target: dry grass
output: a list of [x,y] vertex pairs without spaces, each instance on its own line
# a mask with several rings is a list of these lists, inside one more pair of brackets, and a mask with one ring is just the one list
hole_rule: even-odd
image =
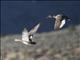
[[74,29],[76,30],[72,30],[69,28],[68,30],[68,28],[63,30],[52,32],[37,34],[35,35],[34,40],[35,42],[36,40],[37,44],[32,46],[27,46],[19,42],[14,42],[14,39],[17,38],[21,38],[21,35],[16,35],[18,34],[14,35],[10,35],[2,37],[1,38],[1,60],[80,60],[80,26],[78,26]]

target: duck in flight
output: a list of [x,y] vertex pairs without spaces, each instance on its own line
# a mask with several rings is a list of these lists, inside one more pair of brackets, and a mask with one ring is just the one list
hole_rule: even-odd
[[70,21],[69,17],[65,15],[61,14],[57,14],[55,17],[55,15],[51,16],[53,15],[48,15],[47,19],[48,18],[51,18],[55,20],[54,30],[58,30],[61,29],[65,24],[67,19],[68,20]]
[[28,32],[26,28],[24,28],[24,30],[22,32],[22,39],[17,39],[13,40],[16,41],[19,42],[17,41],[21,42],[26,45],[32,44],[36,44],[37,43],[33,41],[33,36],[37,31],[40,25],[40,23],[38,24],[32,29]]

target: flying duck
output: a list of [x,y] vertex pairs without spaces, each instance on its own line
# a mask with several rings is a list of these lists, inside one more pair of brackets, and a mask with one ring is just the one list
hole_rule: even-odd
[[55,15],[51,16],[53,15],[48,15],[47,19],[48,18],[51,18],[55,20],[54,30],[59,30],[60,29],[65,25],[66,21],[67,20],[71,21],[70,20],[66,15],[60,14],[56,14],[58,15]]
[[24,30],[22,32],[22,39],[20,40],[21,39],[16,39],[13,41],[19,41],[26,45],[32,44],[36,44],[37,43],[33,41],[33,36],[36,32],[38,29],[40,25],[40,23],[38,24],[32,29],[28,32],[26,28],[24,28]]

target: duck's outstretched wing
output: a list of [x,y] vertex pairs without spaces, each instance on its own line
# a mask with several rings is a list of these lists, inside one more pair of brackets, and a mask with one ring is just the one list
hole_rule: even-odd
[[36,32],[38,29],[40,25],[40,23],[38,23],[34,28],[29,31],[29,34],[33,34],[36,33]]
[[66,21],[65,19],[61,21],[61,24],[59,28],[61,28],[65,25]]
[[28,42],[29,42],[29,39],[28,34],[29,36],[28,32],[26,28],[24,28],[24,30],[22,32],[22,40]]

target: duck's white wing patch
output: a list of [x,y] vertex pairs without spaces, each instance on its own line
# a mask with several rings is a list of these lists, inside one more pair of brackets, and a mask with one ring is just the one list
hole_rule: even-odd
[[28,42],[29,42],[28,32],[26,28],[24,28],[24,30],[22,32],[22,40]]
[[29,31],[29,34],[33,34],[36,33],[36,32],[38,29],[40,25],[40,24],[41,23],[37,24],[34,28]]
[[59,28],[62,28],[66,22],[65,18],[64,20],[61,21],[61,24]]

